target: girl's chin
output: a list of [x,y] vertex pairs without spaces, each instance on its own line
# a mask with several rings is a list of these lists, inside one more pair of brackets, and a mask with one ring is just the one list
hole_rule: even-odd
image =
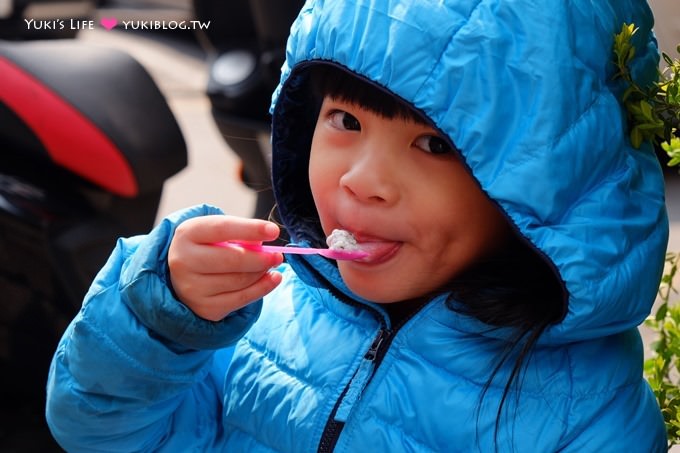
[[344,282],[352,293],[361,298],[379,304],[388,304],[402,300],[403,295],[403,291],[396,289],[393,281],[384,282],[377,278],[366,277],[362,278],[356,278],[356,276],[352,275],[352,271],[344,272],[340,271]]

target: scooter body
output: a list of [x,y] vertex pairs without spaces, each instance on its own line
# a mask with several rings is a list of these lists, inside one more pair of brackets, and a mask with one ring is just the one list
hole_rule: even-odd
[[271,187],[270,167],[271,153],[269,142],[271,117],[268,112],[272,94],[279,81],[281,67],[285,59],[285,47],[291,24],[304,4],[304,0],[236,0],[221,3],[208,0],[193,0],[198,19],[215,21],[209,30],[204,31],[207,50],[212,55],[206,92],[211,102],[213,118],[225,141],[242,162],[242,181],[257,194],[254,217],[269,219],[274,207],[274,199]]
[[[186,146],[178,125],[164,98],[149,75],[140,64],[126,53],[71,41],[0,42],[0,296],[0,398],[2,405],[0,424],[20,430],[28,424],[25,419],[6,420],[7,413],[23,413],[42,422],[45,383],[50,360],[60,336],[77,311],[91,282],[108,257],[118,238],[147,232],[152,228],[165,181],[187,165]],[[0,448],[10,441],[0,429]]]

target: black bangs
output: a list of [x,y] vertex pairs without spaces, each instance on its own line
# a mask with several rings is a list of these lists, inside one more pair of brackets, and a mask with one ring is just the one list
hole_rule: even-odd
[[346,69],[330,64],[317,64],[309,69],[311,89],[314,96],[320,100],[327,96],[340,101],[358,105],[387,119],[400,119],[417,123],[427,124],[426,120],[411,106],[386,90],[382,89],[374,83],[368,81]]

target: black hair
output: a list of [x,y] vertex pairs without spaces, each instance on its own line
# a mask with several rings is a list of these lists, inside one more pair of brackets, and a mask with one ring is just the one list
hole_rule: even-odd
[[563,319],[566,313],[566,290],[552,263],[516,232],[499,252],[479,261],[455,277],[449,285],[449,307],[453,310],[481,321],[492,328],[510,328],[511,333],[508,337],[499,359],[482,391],[482,399],[505,362],[514,361],[497,410],[495,430],[497,436],[504,405],[514,386],[518,397],[520,392],[522,369],[528,364],[534,347],[545,330],[551,325]]
[[[500,251],[479,261],[452,280],[443,290],[448,293],[448,307],[452,310],[480,321],[491,329],[508,328],[511,333],[499,355],[499,360],[493,368],[481,394],[482,400],[499,372],[506,363],[514,360],[497,412],[494,437],[497,437],[504,405],[514,387],[517,397],[521,386],[521,374],[531,357],[531,353],[539,338],[549,326],[561,320],[566,313],[567,292],[552,262],[532,245],[505,216],[513,232]],[[425,116],[408,103],[377,84],[361,77],[344,68],[329,64],[318,64],[309,68],[311,88],[318,102],[326,96],[346,102],[353,103],[387,118],[398,118],[428,124],[436,128]]]
[[356,104],[385,118],[392,119],[396,118],[414,122],[427,123],[423,115],[418,112],[410,105],[379,85],[365,81],[359,76],[346,69],[330,64],[321,64],[313,66],[310,70],[310,76],[312,92],[316,99],[321,100],[326,96],[352,104]]

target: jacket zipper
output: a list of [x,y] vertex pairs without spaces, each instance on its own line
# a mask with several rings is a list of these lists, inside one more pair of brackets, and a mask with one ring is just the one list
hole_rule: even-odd
[[379,355],[379,353],[387,348],[393,335],[393,331],[388,330],[384,324],[379,330],[369,349],[364,356],[358,370],[344,389],[339,398],[336,402],[327,422],[322,435],[318,450],[319,453],[328,453],[332,452],[336,445],[345,422],[346,418],[354,404],[359,398],[364,389],[372,377],[384,354]]
[[[367,386],[381,362],[392,340],[400,328],[404,325],[427,304],[429,298],[424,298],[418,307],[417,307],[396,326],[389,327],[388,321],[385,320],[384,315],[377,310],[369,306],[357,302],[347,297],[331,286],[328,291],[337,299],[342,302],[355,307],[359,307],[371,311],[380,322],[380,327],[376,336],[371,346],[365,355],[362,362],[368,360],[372,365],[370,374],[361,387],[361,391]],[[351,387],[354,377],[353,377],[345,388],[336,402],[332,410],[322,433],[318,449],[318,453],[329,453],[333,452],[345,423],[346,422],[336,420],[336,414]],[[311,270],[313,273],[318,274],[312,267]]]
[[[370,348],[364,356],[363,364],[365,360],[369,361],[372,366],[370,375],[361,385],[361,392],[367,386],[384,357],[389,347],[397,332],[425,306],[429,302],[430,298],[424,298],[420,303],[413,311],[390,330],[387,325],[381,314],[372,309],[381,320],[381,326]],[[336,415],[348,393],[356,376],[356,373],[345,388],[336,402],[332,411],[328,419],[319,444],[318,453],[329,453],[333,452],[344,426],[345,422],[336,420]],[[345,301],[353,305],[359,305],[351,301]],[[361,396],[360,392],[357,397]]]

